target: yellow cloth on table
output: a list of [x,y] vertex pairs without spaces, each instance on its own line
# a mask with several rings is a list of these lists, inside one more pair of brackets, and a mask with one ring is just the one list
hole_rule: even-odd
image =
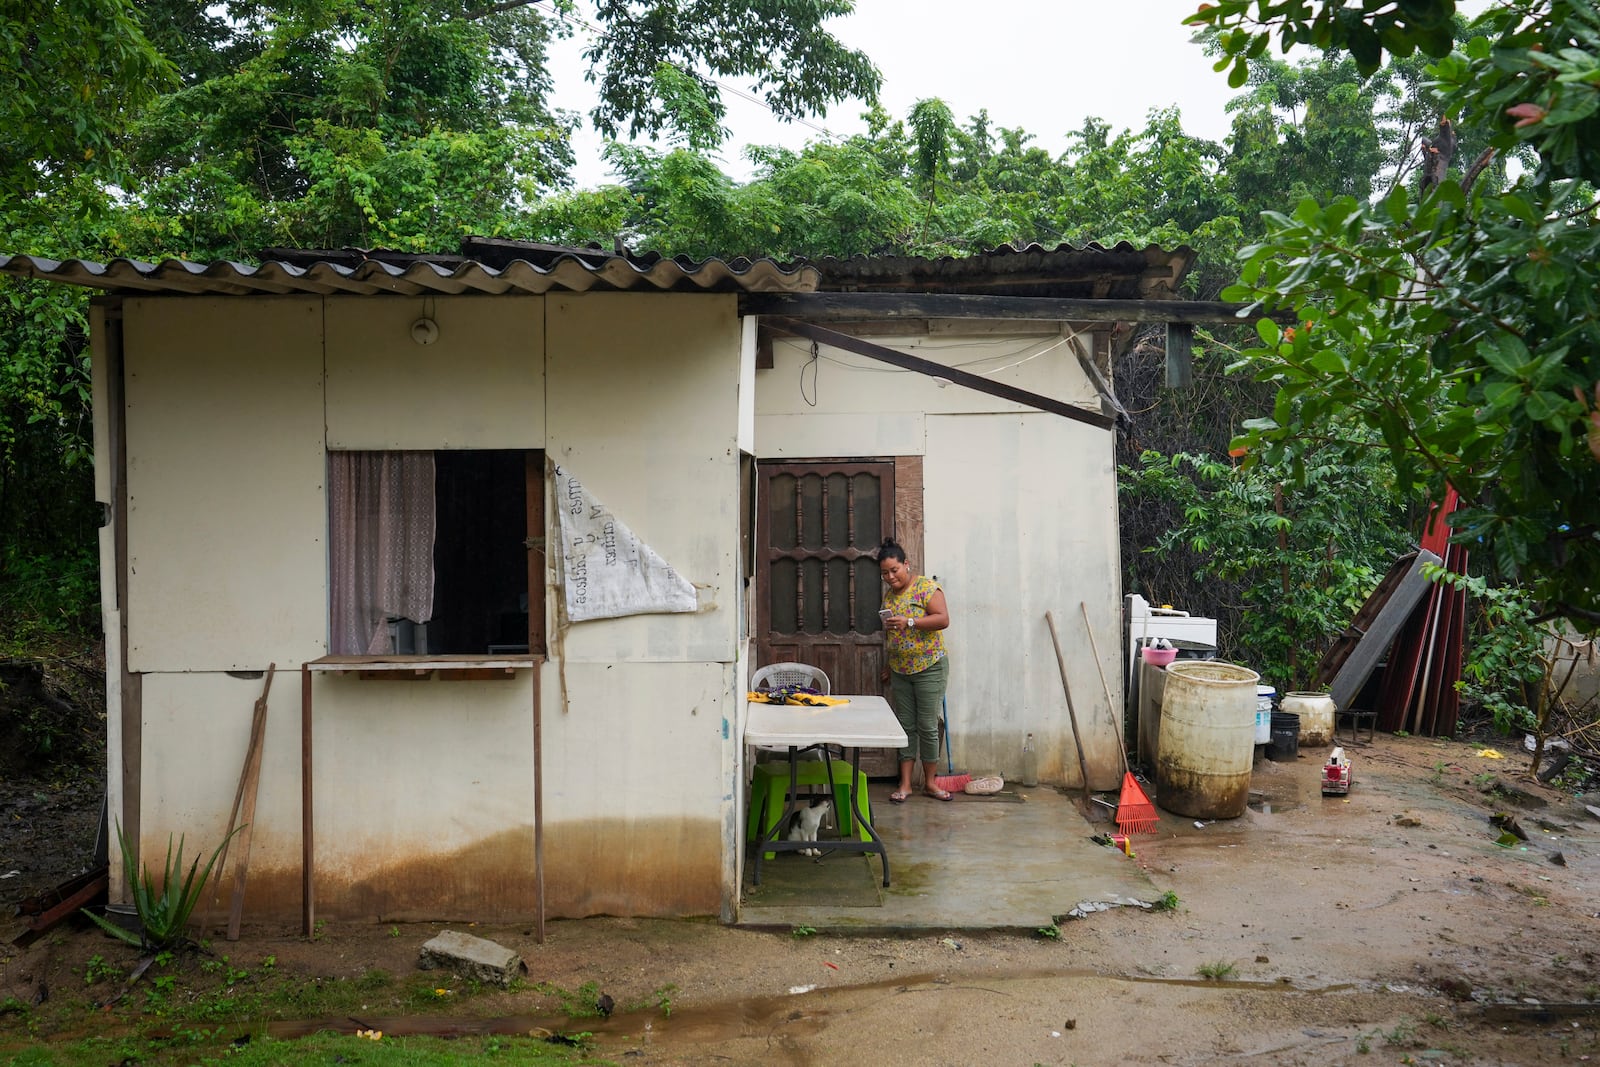
[[747,701],[755,702],[809,706],[833,706],[849,704],[848,698],[803,693],[795,694],[784,694],[780,691],[770,691],[765,690],[747,692]]

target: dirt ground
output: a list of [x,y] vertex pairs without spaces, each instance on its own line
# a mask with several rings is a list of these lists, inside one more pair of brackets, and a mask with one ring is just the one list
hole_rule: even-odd
[[[1384,736],[1352,750],[1355,781],[1349,797],[1323,797],[1316,783],[1323,750],[1306,750],[1295,764],[1256,763],[1251,810],[1239,819],[1203,824],[1164,814],[1157,835],[1135,838],[1135,862],[1179,902],[1173,911],[1114,910],[1059,924],[1059,939],[949,929],[935,936],[853,937],[732,929],[713,923],[610,919],[552,922],[542,946],[527,925],[455,927],[502,943],[524,955],[529,979],[513,992],[486,992],[443,972],[416,973],[418,947],[445,925],[327,925],[311,940],[291,930],[248,927],[236,945],[221,940],[171,965],[169,1015],[235,990],[219,983],[277,982],[304,988],[386,972],[397,979],[346,1014],[311,1025],[405,1031],[590,1031],[598,1057],[620,1063],[808,1064],[821,1062],[1055,1064],[1548,1064],[1600,1060],[1600,822],[1577,800],[1528,779],[1526,754],[1508,742],[1498,760],[1465,743]],[[61,926],[25,950],[9,946],[15,919],[0,931],[0,1060],[20,1043],[72,1036],[99,1025],[149,1032],[133,997],[95,1013],[108,984],[88,985],[98,969],[127,974],[138,954],[90,928]],[[10,904],[70,873],[96,823],[98,794],[80,784],[7,775],[0,787],[0,876],[0,900]],[[576,999],[610,997],[617,1007],[609,1018],[567,1016]],[[1510,815],[1527,839],[1501,846],[1494,815]],[[421,1009],[404,982],[449,990]],[[217,976],[219,956],[252,977]],[[272,1018],[299,1018],[279,1006]]]

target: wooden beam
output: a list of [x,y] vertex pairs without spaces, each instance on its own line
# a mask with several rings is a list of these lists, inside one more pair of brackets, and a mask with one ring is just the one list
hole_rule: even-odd
[[772,369],[775,365],[774,360],[773,333],[769,327],[762,325],[757,330],[756,369]]
[[1286,322],[1295,321],[1293,312],[1246,312],[1252,305],[1190,300],[1092,299],[946,294],[829,292],[821,293],[748,293],[740,296],[741,315],[781,315],[814,322],[875,319],[941,319],[1044,320],[1067,322],[1174,322],[1186,324],[1243,325],[1265,318]]
[[773,328],[823,344],[966,387],[987,394],[1104,429],[1114,426],[1114,419],[1098,411],[1092,411],[1045,396],[1020,389],[952,367],[911,355],[809,323],[787,318],[773,318],[769,323]]
[[1175,389],[1186,389],[1192,385],[1193,336],[1194,332],[1192,325],[1168,322],[1166,326],[1165,346],[1166,352],[1166,386]]

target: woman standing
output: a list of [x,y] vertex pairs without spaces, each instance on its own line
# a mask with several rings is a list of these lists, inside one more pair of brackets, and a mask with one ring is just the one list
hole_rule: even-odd
[[909,745],[899,751],[899,782],[889,801],[902,804],[912,793],[913,765],[920,759],[923,765],[925,795],[946,802],[952,795],[935,784],[939,746],[938,728],[949,669],[942,635],[950,620],[944,592],[933,579],[911,573],[903,547],[891,539],[885,539],[876,555],[886,587],[883,603],[887,654],[887,669],[896,716],[907,735]]

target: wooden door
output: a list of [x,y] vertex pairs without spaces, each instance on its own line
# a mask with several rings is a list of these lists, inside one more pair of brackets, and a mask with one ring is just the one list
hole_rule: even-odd
[[758,520],[756,666],[791,660],[814,665],[826,672],[835,693],[880,693],[886,689],[880,678],[883,663],[882,631],[877,613],[882,600],[882,582],[874,554],[881,541],[892,534],[895,494],[893,462],[869,461],[767,462],[758,465]]

